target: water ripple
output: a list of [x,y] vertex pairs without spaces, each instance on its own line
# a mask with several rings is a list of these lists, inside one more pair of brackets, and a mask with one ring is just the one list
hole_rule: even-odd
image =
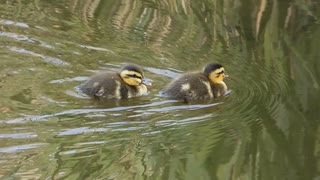
[[[257,123],[257,119],[259,119],[259,114],[261,110],[268,111],[268,113],[272,114],[277,112],[281,103],[279,103],[280,99],[278,98],[280,94],[287,94],[288,89],[287,78],[280,70],[267,67],[265,67],[257,63],[253,63],[252,66],[247,68],[245,76],[243,74],[239,75],[233,76],[228,80],[233,88],[235,89],[235,93],[234,97],[238,97],[229,105],[233,107],[233,112],[237,112],[241,119],[248,121]],[[262,107],[260,102],[263,102],[263,107]]]
[[55,58],[47,56],[40,54],[24,49],[15,47],[7,46],[6,47],[6,48],[12,51],[19,53],[31,55],[33,56],[42,58],[45,62],[51,63],[55,65],[65,66],[70,65],[70,64],[64,61],[57,58]]
[[199,122],[208,120],[208,118],[211,118],[216,116],[217,115],[209,114],[205,114],[205,115],[193,117],[186,118],[181,120],[163,120],[157,121],[155,125],[158,126],[165,127],[179,125],[185,125],[193,123],[197,123]]
[[0,139],[4,139],[8,138],[17,139],[32,138],[38,137],[38,135],[33,133],[17,133],[13,134],[0,134]]
[[150,109],[146,111],[153,112],[165,112],[179,110],[192,110],[205,108],[210,107],[216,106],[222,103],[214,103],[212,104],[206,104],[204,105],[200,104],[190,105],[174,106],[169,106],[162,108],[160,108]]
[[85,127],[81,127],[79,128],[74,128],[65,130],[59,133],[58,132],[58,136],[62,136],[75,135],[88,133],[101,132],[105,132],[111,129],[105,128],[91,128]]
[[32,144],[27,144],[15,146],[6,147],[0,148],[0,152],[3,153],[12,153],[26,150],[31,149],[33,149],[38,148],[49,144],[47,143],[34,143]]
[[49,83],[54,84],[60,84],[66,82],[80,82],[85,81],[89,79],[88,77],[73,77],[75,78],[71,78],[59,79],[50,81]]
[[3,32],[0,31],[0,36],[14,39],[17,41],[23,41],[32,43],[37,44],[41,45],[40,46],[52,49],[54,49],[54,47],[46,43],[39,40],[38,40],[31,38],[30,38],[26,36],[13,33]]
[[86,45],[79,45],[79,47],[92,50],[101,51],[108,52],[113,54],[115,53],[111,50],[105,48],[97,47],[90,46]]
[[174,78],[180,75],[183,72],[180,72],[178,73],[171,70],[165,69],[161,69],[149,67],[145,68],[147,70],[150,72],[151,72],[155,74],[162,75],[172,78]]
[[130,110],[138,108],[143,108],[148,107],[157,106],[169,103],[176,102],[178,101],[170,100],[166,100],[168,101],[156,102],[148,104],[132,106],[123,107],[119,107],[104,109],[76,109],[64,111],[57,113],[44,115],[38,116],[28,116],[20,118],[13,119],[7,120],[0,120],[0,123],[5,123],[9,124],[14,123],[25,123],[29,121],[45,121],[49,118],[54,117],[65,115],[77,115],[93,113],[110,112],[116,112],[121,111]]
[[4,20],[0,19],[0,24],[5,25],[15,26],[25,28],[30,28],[28,24],[21,22],[16,22],[9,20]]

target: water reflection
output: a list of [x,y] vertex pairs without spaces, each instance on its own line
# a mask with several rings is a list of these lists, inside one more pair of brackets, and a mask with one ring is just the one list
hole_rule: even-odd
[[[163,0],[159,1],[139,0],[125,1],[69,0],[64,2],[50,1],[0,1],[0,52],[1,56],[0,71],[0,153],[0,178],[36,179],[59,178],[77,179],[195,179],[200,177],[204,179],[315,179],[319,177],[318,159],[319,143],[318,133],[320,68],[317,58],[319,54],[317,45],[319,40],[319,3],[313,0],[301,2],[281,1],[215,1]],[[127,62],[143,65],[146,76],[154,82],[149,96],[121,101],[115,100],[96,102],[83,97],[75,88],[94,73],[116,68]],[[159,91],[173,78],[185,71],[198,70],[209,61],[215,61],[224,65],[231,76],[226,82],[232,91],[228,96],[212,100],[187,103],[169,100],[159,96]]]

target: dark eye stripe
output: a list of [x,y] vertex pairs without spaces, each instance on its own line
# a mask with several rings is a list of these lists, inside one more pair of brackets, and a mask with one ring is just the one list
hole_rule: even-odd
[[137,78],[141,79],[143,78],[134,74],[127,74],[128,77]]
[[222,71],[216,74],[220,74],[219,75],[224,73],[224,71]]

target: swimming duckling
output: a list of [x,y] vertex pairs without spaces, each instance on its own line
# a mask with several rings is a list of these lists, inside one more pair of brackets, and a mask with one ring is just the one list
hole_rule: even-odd
[[202,72],[187,73],[181,76],[174,80],[164,89],[163,94],[169,98],[180,99],[207,99],[211,98],[218,97],[225,94],[227,90],[227,86],[223,81],[226,75],[225,74],[224,68],[222,65],[215,63],[208,63],[204,68]]
[[99,99],[108,99],[112,98],[123,99],[140,96],[144,95],[148,92],[147,87],[152,84],[146,82],[141,68],[137,65],[133,64],[126,64],[121,68],[120,72],[114,73],[109,72],[96,75],[91,78],[86,82],[79,87],[82,92],[92,97]]

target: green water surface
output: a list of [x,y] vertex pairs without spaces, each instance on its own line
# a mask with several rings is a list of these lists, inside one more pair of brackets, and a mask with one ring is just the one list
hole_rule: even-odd
[[[314,0],[126,0],[0,0],[0,179],[122,179],[241,180],[316,180],[320,179],[320,131],[319,127],[320,105],[320,2]],[[125,100],[92,101],[77,91],[77,86],[95,73],[117,69],[126,62],[136,63],[144,67],[145,75],[154,84],[147,96]],[[184,72],[201,70],[207,62],[220,62],[231,77],[225,81],[231,91],[228,95],[217,99],[184,103],[159,96],[159,91],[175,77]]]

